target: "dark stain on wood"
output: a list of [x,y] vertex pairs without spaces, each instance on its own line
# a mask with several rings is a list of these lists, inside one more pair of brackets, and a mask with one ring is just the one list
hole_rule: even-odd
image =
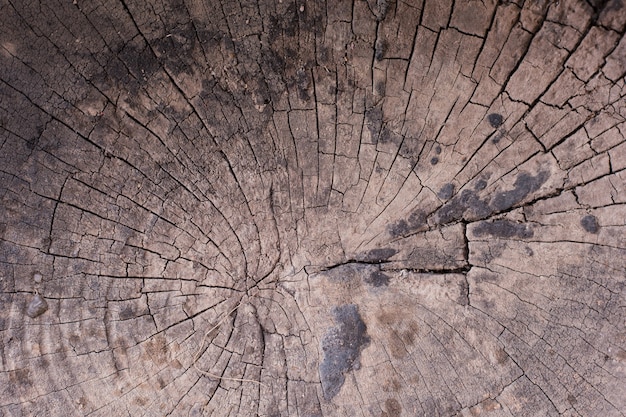
[[478,237],[483,236],[491,236],[503,238],[531,238],[534,234],[531,226],[506,220],[495,220],[493,221],[486,221],[480,222],[474,230],[474,235]]
[[437,195],[437,196],[443,200],[448,200],[453,196],[455,188],[454,184],[450,183],[448,183],[443,186],[442,186]]
[[438,224],[446,224],[462,218],[466,213],[479,218],[486,217],[492,212],[487,202],[480,199],[478,195],[474,192],[466,189],[439,209],[436,214],[438,219]]
[[525,246],[524,251],[525,249],[525,253],[529,256],[534,256],[534,252],[531,247],[527,246]]
[[375,57],[376,61],[381,61],[384,57],[385,52],[387,48],[387,44],[386,41],[380,39],[376,42],[375,47]]
[[495,356],[498,364],[502,364],[506,362],[509,357],[509,356],[504,349],[501,348],[496,351]]
[[487,119],[489,123],[492,127],[497,128],[502,125],[504,121],[503,116],[497,113],[492,113],[487,116]]
[[344,383],[346,373],[358,366],[358,362],[362,349],[370,343],[370,339],[367,333],[367,328],[359,313],[358,308],[354,303],[335,307],[332,312],[337,326],[329,328],[321,342],[324,358],[319,367],[322,388],[325,399],[330,400],[337,395]]
[[131,306],[127,306],[122,309],[119,315],[120,320],[127,320],[131,318],[135,317],[135,313],[132,307]]
[[398,221],[390,225],[388,229],[391,236],[396,237],[406,236],[412,233],[425,230],[428,228],[426,222],[426,217],[425,213],[419,210],[417,210],[411,214],[408,219],[404,220],[404,219]]
[[368,275],[374,266],[367,264],[350,262],[350,263],[339,265],[324,272],[328,279],[335,283],[339,283],[343,289],[350,291],[362,285],[363,277]]
[[384,127],[381,132],[380,137],[379,139],[381,143],[389,143],[398,144],[402,143],[403,137],[399,134],[391,130],[386,127]]
[[459,292],[458,303],[463,306],[465,306],[469,305],[469,285],[467,281],[468,280],[461,280],[461,281],[459,285]]
[[538,190],[549,178],[549,172],[543,171],[534,176],[527,173],[522,173],[516,178],[513,189],[496,193],[495,197],[490,201],[481,199],[477,193],[471,190],[466,189],[448,202],[436,212],[437,224],[445,224],[465,218],[474,219],[484,218],[493,213],[508,210],[531,193]]
[[364,279],[365,282],[375,287],[388,286],[390,277],[380,270],[376,270],[371,273],[366,277]]
[[160,66],[156,57],[149,46],[140,38],[122,45],[116,56],[126,65],[120,71],[116,78],[121,83],[126,83],[130,81],[128,77],[129,72],[140,84],[146,83],[144,82],[159,70]]
[[387,0],[377,0],[376,5],[377,6],[372,6],[370,2],[370,9],[375,16],[377,21],[380,22],[384,20],[387,15],[388,7],[389,5]]
[[474,188],[476,191],[480,191],[486,188],[487,184],[487,180],[481,178],[481,179],[478,180],[475,185]]
[[382,413],[382,416],[389,417],[396,417],[400,416],[402,412],[402,408],[400,403],[395,399],[394,398],[390,398],[385,401],[385,412]]
[[501,192],[496,195],[491,204],[491,205],[495,210],[500,211],[507,210],[523,199],[529,194],[537,190],[546,182],[549,177],[549,172],[543,171],[534,176],[527,173],[522,173],[517,177],[512,190]]
[[398,252],[396,249],[390,248],[375,248],[356,257],[358,261],[370,263],[375,262],[381,262],[387,260]]
[[375,92],[377,95],[384,96],[386,91],[386,85],[384,82],[380,81],[375,84]]
[[599,230],[600,226],[596,217],[592,215],[587,215],[582,218],[580,222],[585,231],[586,231],[593,234],[597,234]]
[[371,135],[371,139],[374,144],[377,144],[380,133],[382,129],[383,121],[383,115],[382,108],[379,106],[366,110],[365,115],[366,122],[365,123]]

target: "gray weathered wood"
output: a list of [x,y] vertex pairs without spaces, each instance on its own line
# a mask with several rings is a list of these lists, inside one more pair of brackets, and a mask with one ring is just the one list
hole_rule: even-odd
[[13,416],[228,416],[622,416],[626,415],[626,10],[621,0],[502,1],[368,0],[338,1],[268,0],[48,1],[0,0],[0,415]]

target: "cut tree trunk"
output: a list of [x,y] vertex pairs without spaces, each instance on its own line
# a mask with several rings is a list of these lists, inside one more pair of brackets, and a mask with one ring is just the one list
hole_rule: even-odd
[[0,0],[0,415],[5,416],[582,416],[625,416],[626,405],[626,8],[621,0],[502,1],[376,0],[333,1],[129,0]]

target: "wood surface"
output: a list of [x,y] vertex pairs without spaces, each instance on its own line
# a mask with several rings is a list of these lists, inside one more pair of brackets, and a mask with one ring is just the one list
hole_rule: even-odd
[[626,13],[624,1],[316,0],[0,0],[0,416],[595,416],[610,417],[626,415]]

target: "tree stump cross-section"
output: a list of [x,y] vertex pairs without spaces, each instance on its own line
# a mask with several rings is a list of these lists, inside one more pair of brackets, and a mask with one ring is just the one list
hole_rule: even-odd
[[626,10],[623,0],[440,0],[241,0],[49,0],[0,0],[0,416],[625,416],[626,408]]

